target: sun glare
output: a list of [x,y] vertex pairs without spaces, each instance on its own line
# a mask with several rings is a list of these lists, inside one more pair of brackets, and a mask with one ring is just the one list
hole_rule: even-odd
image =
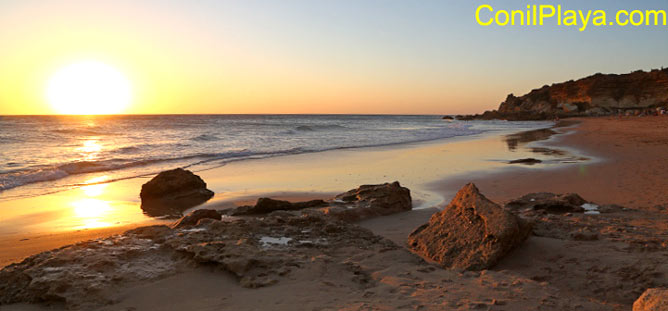
[[106,64],[95,61],[82,61],[63,67],[50,78],[47,85],[46,96],[49,103],[57,113],[75,115],[117,114],[123,112],[130,104],[132,95],[130,82],[120,71]]

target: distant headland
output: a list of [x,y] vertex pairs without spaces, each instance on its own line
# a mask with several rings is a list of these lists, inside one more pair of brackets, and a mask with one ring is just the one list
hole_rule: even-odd
[[450,116],[444,118],[454,118],[460,120],[487,120],[494,119],[517,120],[542,120],[558,118],[613,115],[621,114],[628,115],[650,115],[664,113],[668,110],[668,67],[647,72],[641,70],[626,74],[603,74],[599,73],[576,81],[572,80],[533,90],[527,94],[520,97],[510,94],[497,110],[487,111],[482,114]]

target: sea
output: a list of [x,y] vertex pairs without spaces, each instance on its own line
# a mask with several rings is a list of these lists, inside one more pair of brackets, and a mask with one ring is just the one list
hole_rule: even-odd
[[[392,145],[452,138],[466,138],[489,132],[538,129],[550,126],[552,122],[462,121],[445,120],[435,115],[127,115],[123,116],[0,116],[0,200],[29,195],[36,195],[69,189],[91,183],[82,177],[91,173],[108,172],[111,178],[101,182],[107,182],[155,174],[163,170],[180,167],[196,171],[219,167],[234,161],[325,151],[336,149]],[[12,191],[11,195],[7,194],[9,189],[25,189],[25,191]]]

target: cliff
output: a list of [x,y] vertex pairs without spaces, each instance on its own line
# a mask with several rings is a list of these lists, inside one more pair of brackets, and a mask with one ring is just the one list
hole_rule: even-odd
[[639,71],[627,74],[597,74],[575,81],[569,81],[542,87],[520,97],[510,94],[497,110],[487,111],[481,115],[469,116],[462,116],[458,119],[497,119],[520,120],[535,120],[550,119],[556,117],[595,116],[615,114],[619,112],[642,113],[660,107],[668,107],[668,68],[649,72]]

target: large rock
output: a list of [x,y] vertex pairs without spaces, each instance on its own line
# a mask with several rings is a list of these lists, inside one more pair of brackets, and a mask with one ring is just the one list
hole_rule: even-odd
[[348,221],[355,221],[372,217],[389,215],[395,213],[407,211],[412,209],[412,201],[409,189],[401,186],[396,180],[395,182],[376,185],[363,185],[357,188],[341,194],[337,195],[332,205],[324,210],[327,215]]
[[656,288],[651,288],[653,289],[648,289],[634,302],[633,307],[633,311],[668,311],[668,289]]
[[203,203],[213,197],[214,193],[206,188],[206,183],[198,176],[187,170],[179,168],[162,172],[142,186],[140,197],[142,202],[141,207],[146,214],[150,216],[181,216],[182,212],[187,209]]
[[419,255],[437,262],[447,269],[481,270],[491,268],[505,255],[524,241],[531,232],[530,226],[514,215],[505,210],[482,195],[474,184],[470,183],[459,190],[455,197],[444,210],[433,215],[427,224],[420,226],[409,235],[408,244]]
[[525,195],[517,199],[511,201],[506,204],[506,208],[517,210],[524,210],[528,209],[535,210],[543,210],[549,213],[585,212],[582,205],[588,202],[578,195],[573,193],[565,194],[556,194],[544,192],[539,193],[533,193]]

